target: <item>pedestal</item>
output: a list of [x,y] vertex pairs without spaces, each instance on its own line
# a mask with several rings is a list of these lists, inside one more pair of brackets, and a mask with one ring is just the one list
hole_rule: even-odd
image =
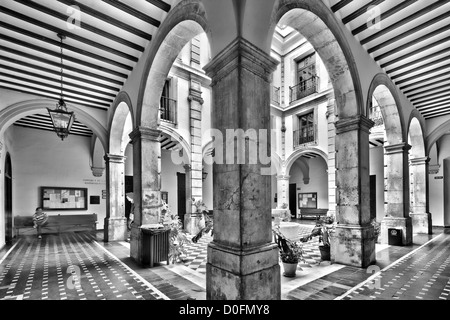
[[381,222],[380,241],[381,244],[388,244],[388,229],[394,228],[395,229],[402,229],[402,245],[408,245],[412,244],[412,219],[409,217],[401,218],[403,217],[384,217]]
[[352,225],[342,226],[337,225],[335,235],[334,233],[331,250],[332,260],[337,263],[364,268],[375,262],[375,252],[374,229],[372,225],[364,226],[350,226]]

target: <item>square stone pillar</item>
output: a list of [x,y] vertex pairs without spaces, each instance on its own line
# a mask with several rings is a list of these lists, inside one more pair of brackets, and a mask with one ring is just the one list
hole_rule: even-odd
[[427,157],[410,159],[411,180],[412,189],[411,210],[410,214],[412,221],[412,225],[413,233],[422,234],[432,234],[432,218],[429,212],[428,197],[428,188],[429,184],[428,179],[428,165],[430,158]]
[[104,158],[106,162],[106,181],[108,193],[107,192],[106,212],[107,214],[104,221],[104,241],[112,241],[125,240],[127,236],[127,220],[125,216],[125,203],[124,174],[124,165],[125,157],[121,155],[106,154]]
[[336,211],[336,165],[335,161],[336,157],[335,138],[336,134],[335,129],[335,123],[336,119],[335,112],[335,99],[329,99],[327,107],[327,113],[326,113],[328,128],[328,192],[328,214],[335,217]]
[[412,243],[412,227],[411,218],[409,215],[409,173],[408,152],[411,146],[405,143],[392,145],[386,145],[384,158],[385,168],[385,207],[384,205],[385,216],[381,222],[380,243],[384,244],[388,244],[388,228],[402,229],[402,245],[408,245]]
[[134,221],[131,226],[130,251],[130,256],[137,262],[142,264],[143,253],[142,250],[143,243],[142,242],[141,226],[145,224],[154,224],[159,223],[161,212],[161,195],[160,188],[161,182],[160,178],[161,168],[161,161],[160,130],[144,127],[138,127],[129,134],[133,145],[133,169],[134,217]]
[[[277,208],[281,208],[284,203],[288,204],[289,206],[289,184],[290,176],[288,175],[281,175],[277,176],[277,189],[278,197]],[[289,208],[292,212],[293,208]]]
[[196,212],[192,200],[193,197],[196,201],[202,199],[202,171],[203,167],[202,150],[202,134],[201,130],[202,110],[203,100],[201,96],[201,82],[191,79],[188,99],[190,108],[191,153],[190,157],[191,161],[190,165],[185,167],[186,171],[187,197],[186,213],[184,219],[185,230],[191,234],[197,234],[204,225],[203,215]]
[[337,211],[336,216],[338,224],[335,233],[332,259],[337,263],[365,268],[375,262],[375,248],[374,229],[370,222],[369,197],[370,193],[369,174],[369,130],[373,125],[373,121],[361,115],[340,119],[335,123],[336,129],[336,161],[337,173],[336,177],[337,197]]
[[[272,242],[271,219],[271,175],[262,173],[270,172],[270,74],[275,70],[277,62],[269,55],[242,38],[237,38],[222,51],[204,68],[212,80],[212,128],[221,133],[224,140],[227,135],[227,131],[241,129],[247,137],[229,139],[224,143],[217,136],[214,142],[215,153],[213,169],[214,239],[208,246],[208,256],[206,274],[207,300],[269,300],[281,298],[279,255],[277,246]],[[261,152],[269,156],[269,163],[264,165],[261,161]],[[220,153],[227,158],[226,163],[219,158]]]

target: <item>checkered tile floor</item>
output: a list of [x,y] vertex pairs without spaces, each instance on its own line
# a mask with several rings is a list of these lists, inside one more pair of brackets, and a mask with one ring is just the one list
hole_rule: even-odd
[[[204,274],[206,273],[207,251],[207,245],[214,238],[208,234],[206,234],[196,243],[192,243],[187,246],[187,255],[182,257],[183,259],[183,264],[191,269]],[[320,253],[318,246],[318,237],[316,237],[311,240],[303,244],[304,255],[305,261],[298,264],[298,268],[310,268],[321,262]],[[300,234],[301,236],[308,235],[314,226],[312,225],[301,225]],[[192,236],[188,237],[192,239]]]
[[40,241],[35,237],[29,237],[19,238],[10,254],[0,263],[0,300],[115,300],[145,300],[166,299],[165,295],[139,276],[132,270],[100,245],[91,235],[84,233],[69,233],[58,235],[44,235]]

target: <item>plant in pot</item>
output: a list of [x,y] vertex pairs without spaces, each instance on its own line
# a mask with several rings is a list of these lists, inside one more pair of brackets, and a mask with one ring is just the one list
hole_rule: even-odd
[[317,236],[319,237],[319,248],[321,255],[321,261],[331,261],[331,254],[330,235],[335,229],[334,219],[333,216],[324,216],[317,219],[316,224],[310,234],[300,239],[301,242],[306,242]]
[[298,242],[287,239],[280,231],[278,226],[274,226],[273,230],[275,241],[279,249],[280,254],[280,258],[283,264],[284,271],[283,275],[287,277],[295,277],[299,261],[304,261],[302,245]]
[[381,223],[376,221],[375,217],[374,219],[371,220],[371,223],[374,228],[374,233],[375,243],[378,243],[378,240],[381,229]]

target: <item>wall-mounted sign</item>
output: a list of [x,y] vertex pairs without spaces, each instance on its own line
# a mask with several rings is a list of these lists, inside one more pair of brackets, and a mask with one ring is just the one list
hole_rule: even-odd
[[443,176],[435,176],[434,179],[443,179]]
[[102,199],[106,199],[107,194],[106,191],[107,190],[102,190]]

